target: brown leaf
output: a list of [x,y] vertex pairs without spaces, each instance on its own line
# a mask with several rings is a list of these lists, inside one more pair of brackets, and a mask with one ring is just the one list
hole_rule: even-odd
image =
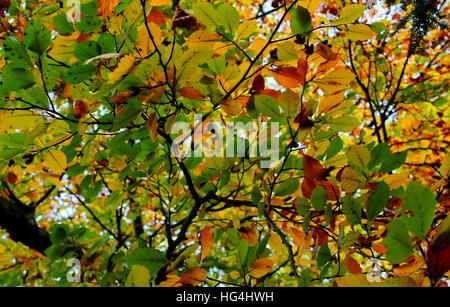
[[305,178],[319,180],[323,179],[324,175],[325,175],[325,171],[320,162],[315,159],[312,157],[305,154],[303,154],[303,165]]
[[180,94],[182,96],[189,99],[193,100],[197,100],[203,97],[202,93],[196,89],[192,87],[183,87],[182,89],[181,87],[178,91]]
[[152,113],[149,117],[149,118],[145,123],[145,125],[152,140],[155,141],[158,136],[157,130],[158,126],[157,117],[156,113]]
[[204,229],[200,231],[199,241],[201,245],[201,253],[199,256],[199,263],[203,261],[207,255],[209,251],[214,240],[214,238],[209,227],[205,227]]

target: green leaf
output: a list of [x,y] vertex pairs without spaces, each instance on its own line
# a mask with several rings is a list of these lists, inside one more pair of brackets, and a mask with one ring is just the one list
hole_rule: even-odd
[[49,104],[48,98],[43,88],[36,84],[31,87],[27,89],[23,89],[19,91],[18,92],[19,96],[24,100],[37,106],[44,108],[48,108],[48,102]]
[[384,240],[384,244],[387,249],[387,258],[391,263],[396,264],[401,262],[407,259],[413,252],[413,244],[409,235],[405,224],[399,219],[397,219],[389,223],[387,227],[387,235]]
[[112,131],[116,131],[127,126],[135,120],[140,112],[142,111],[142,105],[137,99],[133,99],[126,105],[124,111],[118,114],[115,118],[113,122]]
[[368,205],[368,219],[371,221],[380,214],[383,210],[388,201],[390,194],[390,189],[388,185],[383,181],[379,182],[373,193],[369,196]]
[[406,218],[405,222],[410,232],[421,239],[424,239],[430,228],[435,215],[436,205],[436,197],[428,188],[416,182],[410,182],[407,187],[405,197],[402,203],[402,208],[403,208],[412,212],[412,216],[404,217]]
[[156,274],[161,268],[165,266],[168,262],[164,253],[156,249],[152,248],[138,248],[132,251],[130,255],[124,257],[117,260],[120,263],[126,263],[130,265],[141,265],[145,267],[151,274]]
[[213,28],[214,29],[220,26],[220,23],[217,17],[217,13],[216,9],[212,6],[212,4],[205,2],[198,2],[193,4],[192,8],[193,8],[194,15],[198,21],[199,22],[205,26],[209,28]]
[[26,47],[30,50],[42,55],[47,49],[51,44],[51,34],[49,29],[44,25],[32,19],[29,23],[25,26],[23,34],[23,40]]
[[100,29],[102,24],[102,19],[92,16],[84,16],[81,20],[80,22],[76,23],[76,27],[80,32],[84,34],[93,32]]
[[15,91],[28,88],[35,84],[35,78],[33,74],[29,71],[22,68],[13,68],[8,65],[3,71],[2,76],[4,85],[9,89]]
[[347,155],[349,163],[356,166],[360,166],[364,168],[369,162],[370,158],[370,151],[362,145],[351,145],[350,147],[349,145],[349,150],[347,151]]
[[55,30],[59,32],[59,34],[64,35],[68,35],[74,32],[74,28],[72,23],[68,20],[67,15],[64,13],[60,13],[62,14],[57,15],[53,18],[53,22],[55,27]]
[[320,186],[316,186],[318,187],[315,187],[311,195],[311,203],[314,209],[318,211],[322,211],[325,206],[326,203],[328,198],[328,195],[324,187]]
[[343,146],[343,140],[338,136],[334,138],[333,139],[330,143],[326,151],[326,155],[327,159],[334,157],[338,153],[342,150]]
[[223,25],[227,32],[232,33],[234,33],[239,23],[239,13],[234,7],[227,3],[222,3],[224,4],[221,4],[217,11],[217,16],[216,18],[220,21],[221,25]]
[[5,60],[12,61],[14,62],[13,67],[16,68],[30,68],[33,64],[28,54],[26,49],[18,39],[14,37],[10,36],[5,40],[4,44]]
[[398,168],[403,165],[406,159],[407,155],[407,151],[402,151],[404,152],[399,152],[388,155],[387,157],[382,164],[379,170],[379,172],[383,173],[387,173]]
[[316,259],[317,263],[318,266],[321,267],[323,266],[330,261],[332,257],[331,252],[328,246],[329,245],[322,245],[319,249]]
[[92,63],[86,64],[85,66],[82,62],[78,62],[74,64],[68,69],[68,72],[65,78],[67,82],[68,82],[72,84],[78,84],[88,80],[92,77],[91,76],[97,72],[97,67]]
[[128,287],[150,287],[149,282],[150,284],[150,274],[147,268],[143,266],[139,265],[132,265],[132,268],[127,278],[125,285]]
[[226,60],[224,55],[214,58],[207,62],[209,68],[216,74],[221,75],[225,71],[226,65]]
[[53,226],[50,237],[52,243],[55,244],[63,242],[67,237],[69,232],[69,227],[66,225],[62,224],[58,224]]
[[348,196],[347,196],[342,199],[343,203],[343,209],[342,207],[343,212],[345,215],[348,222],[353,226],[360,224],[361,224],[362,208],[359,200]]
[[371,169],[383,162],[385,158],[389,155],[389,151],[390,149],[388,144],[384,143],[379,144],[371,150],[371,159],[368,165],[368,168]]
[[368,26],[372,29],[370,30],[376,33],[380,33],[383,32],[386,28],[385,24],[381,22],[375,22],[371,24]]
[[257,111],[262,114],[266,116],[270,117],[274,120],[279,119],[280,117],[280,109],[278,105],[275,100],[271,97],[266,95],[257,95],[255,98],[255,106]]
[[339,13],[339,18],[332,23],[335,25],[340,25],[352,23],[358,19],[364,12],[366,8],[366,6],[362,4],[349,4],[351,5],[346,5]]
[[101,47],[96,43],[98,42],[90,41],[86,41],[84,42],[78,43],[74,45],[74,54],[77,59],[84,61],[93,58],[101,54]]
[[306,33],[310,30],[312,29],[312,23],[310,14],[308,10],[307,9],[300,6],[297,6],[297,7],[294,12],[292,12],[291,20],[290,24],[291,28],[293,34],[299,34],[301,35]]
[[279,184],[275,190],[275,195],[280,196],[285,196],[295,192],[298,189],[299,185],[299,180],[297,179],[289,179]]

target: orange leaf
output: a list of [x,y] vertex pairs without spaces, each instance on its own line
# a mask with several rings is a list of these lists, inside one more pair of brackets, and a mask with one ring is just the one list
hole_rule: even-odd
[[182,88],[181,88],[177,91],[181,94],[180,95],[184,97],[192,100],[196,100],[202,98],[203,96],[201,92],[196,89],[192,87],[184,87]]
[[112,14],[113,11],[116,6],[118,5],[119,1],[120,0],[97,0],[98,8],[97,12],[97,16],[101,16],[105,19]]
[[274,261],[270,259],[264,258],[262,259],[258,259],[253,262],[250,267],[248,273],[252,276],[256,278],[260,278],[270,272],[274,264]]
[[345,261],[346,264],[350,272],[350,273],[355,274],[361,274],[362,272],[362,270],[358,262],[350,256],[348,256]]
[[201,268],[194,268],[189,270],[182,273],[180,281],[183,286],[195,286],[201,284],[205,282],[207,277],[205,270]]
[[299,59],[297,63],[297,70],[296,72],[299,78],[299,81],[301,85],[304,85],[306,80],[306,76],[308,72],[308,65],[307,61],[303,59]]
[[75,106],[73,110],[73,114],[75,118],[79,119],[86,115],[89,111],[89,106],[86,101],[82,100],[78,100],[75,104]]
[[157,118],[156,113],[152,113],[149,117],[149,118],[145,123],[145,125],[152,140],[154,141],[158,136],[157,130],[158,126]]
[[337,59],[337,54],[333,52],[331,48],[326,45],[322,44],[319,44],[316,48],[316,52],[321,56],[327,60],[331,60],[332,61]]
[[152,22],[159,25],[165,23],[165,16],[162,12],[155,8],[152,8],[148,16],[147,15],[147,20],[148,22]]
[[199,243],[200,241],[201,247],[201,254],[199,257],[199,263],[204,260],[208,253],[214,240],[214,238],[209,227],[207,227],[200,231]]
[[293,67],[281,67],[283,68],[279,68],[272,70],[272,75],[277,82],[279,84],[287,88],[294,88],[298,87],[301,83],[301,79],[297,73],[297,68]]

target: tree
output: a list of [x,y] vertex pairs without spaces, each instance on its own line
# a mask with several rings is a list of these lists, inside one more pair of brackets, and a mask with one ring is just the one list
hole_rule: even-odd
[[[449,280],[450,258],[450,179],[448,83],[448,33],[444,16],[448,15],[448,5],[436,1],[378,5],[341,1],[292,0],[263,3],[248,1],[89,0],[83,1],[1,1],[0,156],[2,188],[0,198],[0,284],[44,286],[212,286],[218,284],[256,286],[367,286],[446,286]],[[77,285],[66,278],[69,259],[80,259],[81,279]]]

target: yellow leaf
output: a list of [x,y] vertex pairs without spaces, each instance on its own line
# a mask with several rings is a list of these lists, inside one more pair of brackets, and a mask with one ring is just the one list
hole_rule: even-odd
[[45,153],[43,158],[44,162],[54,173],[59,173],[57,174],[63,173],[65,169],[67,166],[67,161],[66,157],[64,153],[58,150],[51,150],[46,153]]
[[407,181],[409,174],[407,173],[395,173],[397,174],[392,174],[386,175],[383,179],[389,186],[391,190],[397,189],[398,188],[407,182]]
[[410,263],[394,268],[394,270],[393,270],[396,277],[400,277],[409,276],[416,272],[421,268],[424,263],[423,259],[419,260],[420,259],[416,259],[411,263]]
[[270,259],[264,258],[262,259],[258,259],[253,262],[250,267],[248,273],[252,276],[256,278],[260,278],[270,272],[274,264],[274,261]]
[[279,253],[283,253],[283,244],[281,239],[279,235],[275,233],[271,233],[270,237],[268,242],[270,247],[275,250],[281,252]]
[[356,275],[349,275],[342,277],[335,278],[334,281],[338,287],[415,287],[416,283],[413,279],[408,277],[394,278],[389,278],[385,280],[378,282],[369,282],[368,277],[364,274],[358,274]]
[[246,20],[239,24],[236,31],[236,41],[246,38],[253,34],[257,29],[257,24],[255,20]]
[[369,163],[371,155],[369,150],[362,145],[352,145],[347,152],[348,161],[354,165],[364,167]]
[[335,25],[340,25],[352,23],[360,17],[364,12],[366,8],[366,6],[362,4],[352,4],[345,6],[340,12],[340,18],[339,18],[332,23]]
[[362,24],[349,24],[346,33],[351,41],[362,41],[370,39],[373,35],[373,34],[369,26]]
[[175,60],[175,64],[178,82],[182,82],[184,80],[188,79],[198,67],[198,65],[202,64],[206,62],[210,59],[212,55],[212,51],[210,47],[194,47],[186,50],[181,57]]
[[122,34],[122,24],[124,17],[123,15],[112,15],[108,20],[108,31],[115,35],[118,34]]
[[346,68],[341,68],[329,73],[322,78],[315,81],[324,92],[330,95],[340,91],[344,90],[347,84],[351,82],[354,78],[354,74]]
[[129,73],[130,71],[134,66],[134,60],[135,62],[134,56],[130,55],[125,55],[120,61],[117,68],[112,72],[108,73],[109,81],[110,83],[114,83],[119,80],[125,75]]
[[183,285],[180,282],[181,278],[175,275],[171,274],[167,276],[167,279],[159,284],[158,287],[179,287]]
[[127,26],[129,26],[132,24],[143,14],[141,2],[140,0],[132,0],[126,7],[123,13],[125,17]]
[[307,9],[312,16],[315,13],[319,6],[321,2],[320,0],[303,0],[298,2],[298,5],[302,7]]
[[[150,54],[150,52],[154,50],[154,46],[152,41],[149,37],[148,32],[145,25],[138,26],[138,34],[136,42],[136,46],[140,52],[141,56],[146,56]],[[156,23],[149,23],[149,28],[155,42],[156,46],[160,45],[163,39],[161,30]]]
[[54,46],[53,47],[49,54],[51,56],[57,60],[62,62],[66,62],[70,61],[68,60],[73,57],[73,45],[77,42],[77,38],[78,34],[76,33],[72,33],[72,34],[68,36],[59,35],[58,34],[53,42]]
[[325,97],[319,104],[317,114],[321,114],[331,110],[340,105],[341,103],[344,99],[344,91],[341,91],[337,93],[336,94]]
[[150,287],[149,283],[150,281],[150,274],[148,270],[143,266],[139,265],[132,265],[132,268],[127,278],[125,286],[130,287]]
[[447,153],[447,154],[443,160],[439,170],[441,174],[444,178],[449,178],[450,176],[450,153]]
[[307,238],[307,237],[304,232],[296,228],[292,227],[290,227],[289,230],[294,243],[298,248],[299,250],[300,255],[306,247],[307,248],[308,243]]
[[358,188],[362,186],[364,182],[363,181],[354,170],[350,167],[346,167],[342,173],[341,179],[342,181],[342,186],[343,190],[349,193],[351,193],[355,192]]

